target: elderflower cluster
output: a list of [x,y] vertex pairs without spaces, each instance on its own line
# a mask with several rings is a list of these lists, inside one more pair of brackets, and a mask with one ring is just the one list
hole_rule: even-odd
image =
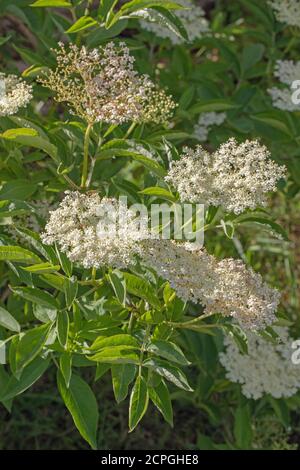
[[209,112],[201,114],[197,123],[194,127],[193,135],[201,142],[205,142],[207,139],[208,134],[213,126],[216,125],[218,126],[222,124],[226,119],[226,113]]
[[32,98],[32,87],[24,81],[18,77],[14,75],[5,75],[4,73],[0,73],[0,116],[6,116],[16,114],[20,107],[25,107],[29,102]]
[[203,249],[199,249],[188,243],[181,244],[168,240],[145,240],[143,244],[143,256],[144,263],[153,269],[162,277],[169,281],[171,286],[182,300],[203,304],[206,313],[218,313],[224,316],[229,316],[237,320],[244,329],[257,330],[262,329],[271,324],[276,320],[275,314],[280,298],[279,292],[264,283],[261,276],[245,266],[240,260],[226,259],[219,261]]
[[[284,86],[282,88],[274,87],[268,89],[268,92],[272,98],[273,103],[274,107],[290,112],[300,110],[300,105],[293,102],[292,97],[293,91],[291,87],[294,81],[300,80],[300,61],[296,62],[289,60],[283,60],[285,61],[278,60],[275,65],[274,76],[279,79],[280,83]],[[300,9],[300,2],[299,7]]]
[[280,338],[280,342],[276,343],[271,342],[251,332],[247,332],[248,346],[248,354],[241,354],[237,346],[229,336],[225,340],[226,351],[220,354],[220,362],[226,370],[226,376],[231,382],[241,383],[242,393],[248,398],[259,399],[265,394],[269,394],[275,398],[289,397],[295,394],[300,388],[300,374],[299,366],[294,365],[291,360],[291,344],[293,340],[290,336],[287,328],[283,327],[274,327]]
[[278,21],[285,23],[290,26],[300,27],[300,0],[273,0],[268,2],[273,9],[276,17]]
[[54,71],[50,70],[47,74],[39,78],[40,82],[55,92],[55,99],[59,102],[67,102],[71,108],[71,112],[81,117],[90,123],[103,122],[118,124],[131,121],[136,122],[144,122],[165,123],[172,115],[175,105],[171,97],[166,94],[164,90],[160,90],[146,75],[139,75],[133,68],[134,58],[130,55],[129,50],[123,42],[118,45],[111,44],[88,51],[84,46],[80,48],[73,44],[67,48],[61,43],[56,51],[57,67]]
[[[190,43],[191,42],[198,38],[200,38],[204,35],[210,32],[209,24],[207,20],[204,16],[205,14],[202,8],[190,0],[180,0],[177,2],[187,9],[175,10],[175,14],[181,21],[187,32]],[[164,23],[155,22],[151,22],[151,17],[147,18],[147,10],[143,10],[143,16],[149,21],[139,20],[142,28],[153,33],[160,38],[168,38],[174,45],[183,43],[184,39],[180,37],[174,32]]]
[[208,205],[221,206],[227,211],[239,214],[248,208],[253,209],[260,205],[266,205],[266,193],[276,190],[276,182],[285,175],[285,168],[278,165],[269,158],[270,154],[267,149],[256,141],[247,140],[243,143],[239,144],[232,138],[220,146],[218,150],[211,154],[204,150],[201,146],[197,146],[195,150],[185,147],[182,157],[173,163],[165,179],[169,183],[179,192],[181,201],[188,201],[194,203],[204,203]]
[[87,268],[92,267],[109,266],[121,268],[126,267],[134,262],[135,255],[139,254],[140,249],[138,242],[147,236],[147,220],[143,223],[136,219],[136,214],[119,201],[112,198],[100,198],[97,193],[83,194],[76,192],[66,192],[66,196],[56,210],[50,212],[50,218],[42,235],[43,242],[47,244],[57,243],[59,247],[68,257],[72,262],[77,262]]

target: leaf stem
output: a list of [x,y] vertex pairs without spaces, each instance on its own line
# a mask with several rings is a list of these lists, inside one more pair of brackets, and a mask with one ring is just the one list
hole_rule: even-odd
[[87,188],[86,187],[87,178],[88,174],[89,154],[90,131],[92,130],[93,124],[89,123],[86,129],[84,139],[84,146],[83,165],[82,169],[81,188],[83,189]]
[[138,375],[141,376],[142,372],[142,366],[145,349],[147,343],[149,338],[151,329],[151,325],[148,324],[146,328],[145,336],[141,347],[141,350],[139,362],[139,366]]
[[128,333],[131,334],[133,326],[134,318],[134,312],[132,311],[130,315],[130,317],[128,325]]

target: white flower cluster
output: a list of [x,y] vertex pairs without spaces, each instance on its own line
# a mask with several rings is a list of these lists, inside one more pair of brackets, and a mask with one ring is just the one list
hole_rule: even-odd
[[265,394],[269,394],[275,398],[289,397],[297,393],[300,388],[300,371],[299,366],[293,364],[291,360],[291,344],[293,340],[290,336],[287,328],[281,327],[274,327],[280,338],[280,342],[275,344],[262,338],[251,332],[247,332],[248,344],[248,355],[241,354],[237,346],[232,339],[228,337],[225,339],[226,351],[220,354],[220,361],[226,370],[226,377],[233,382],[240,383],[242,388],[242,393],[248,398],[259,399]]
[[[292,99],[293,90],[291,88],[292,83],[297,80],[300,80],[300,61],[296,62],[289,60],[283,60],[285,61],[278,60],[275,65],[274,76],[279,79],[279,80],[283,86],[282,88],[274,87],[268,89],[268,92],[272,98],[273,103],[274,107],[278,108],[285,111],[291,111],[289,112],[300,110],[300,105],[293,102]],[[299,7],[300,9],[300,2]]]
[[208,134],[213,126],[216,125],[218,126],[222,124],[226,119],[226,113],[208,112],[200,115],[199,119],[197,123],[194,127],[193,135],[201,142],[205,142],[207,139]]
[[143,244],[143,259],[146,265],[150,266],[162,277],[168,280],[171,286],[182,300],[203,304],[206,313],[217,313],[235,318],[243,328],[254,330],[262,329],[271,324],[276,320],[275,314],[280,298],[279,292],[264,283],[261,276],[245,266],[240,260],[226,259],[219,261],[202,249],[197,249],[189,243],[180,244],[169,240],[145,240]]
[[285,168],[278,165],[269,158],[270,154],[266,147],[261,145],[256,141],[247,140],[243,143],[239,144],[232,138],[220,146],[218,150],[211,154],[204,150],[201,146],[197,146],[195,150],[185,147],[182,157],[173,163],[165,179],[169,183],[179,192],[181,201],[188,201],[194,203],[202,203],[215,206],[221,206],[227,211],[239,214],[248,208],[253,210],[258,206],[266,204],[266,193],[276,190],[276,182],[285,175]]
[[[204,16],[205,14],[202,8],[190,0],[180,0],[177,2],[187,9],[174,10],[175,15],[181,20],[188,34],[189,40],[191,42],[198,38],[200,38],[211,31],[207,20]],[[174,45],[183,43],[184,39],[180,37],[174,32],[169,29],[165,24],[161,24],[148,21],[140,20],[141,25],[144,29],[153,33],[160,38],[168,38]]]
[[50,218],[41,237],[44,243],[48,244],[57,243],[60,249],[65,252],[71,261],[77,262],[87,268],[92,267],[108,266],[123,268],[133,263],[135,255],[140,254],[140,245],[136,243],[148,235],[147,226],[147,221],[137,220],[136,214],[114,198],[100,198],[97,193],[83,194],[76,192],[66,192],[66,196],[56,210],[50,212]]
[[72,43],[68,49],[61,43],[56,51],[57,67],[54,71],[51,70],[39,79],[42,84],[48,87],[56,93],[55,99],[60,102],[67,102],[70,106],[73,113],[80,116],[88,122],[92,124],[96,122],[104,122],[118,124],[131,121],[136,122],[149,122],[162,123],[167,121],[172,115],[175,105],[171,98],[164,91],[159,89],[146,75],[139,75],[133,68],[134,58],[130,55],[129,50],[123,42],[118,45],[110,43],[103,47],[89,51],[84,46],[79,48]]
[[0,72],[0,116],[6,116],[15,114],[22,107],[26,106],[32,98],[32,87],[24,81],[18,77],[14,75],[6,75]]
[[244,327],[250,329],[261,329],[275,321],[275,313],[279,300],[279,293],[262,282],[261,276],[246,268],[241,261],[230,259],[219,261],[203,249],[195,248],[194,244],[187,243],[181,244],[171,240],[151,239],[148,224],[147,216],[138,215],[119,200],[108,198],[100,198],[97,193],[83,194],[76,192],[68,192],[56,210],[50,212],[50,218],[41,237],[43,242],[47,244],[57,243],[60,249],[65,252],[71,261],[77,262],[87,268],[105,266],[124,268],[134,264],[137,256],[145,264],[153,269],[162,277],[168,280],[181,299],[203,304],[207,313],[217,313],[235,318]]
[[300,0],[273,0],[269,2],[269,3],[273,9],[278,20],[279,21],[285,23],[290,26],[300,27]]

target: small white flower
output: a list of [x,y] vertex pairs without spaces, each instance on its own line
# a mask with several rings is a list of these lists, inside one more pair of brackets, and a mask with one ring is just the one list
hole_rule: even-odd
[[224,113],[208,112],[200,115],[199,119],[197,123],[194,127],[194,131],[193,132],[195,137],[201,142],[205,142],[207,139],[208,134],[213,126],[216,125],[218,126],[222,124],[226,119],[226,114]]
[[261,276],[245,266],[240,260],[226,259],[219,261],[207,253],[205,249],[196,249],[189,243],[180,244],[169,240],[147,240],[142,242],[143,247],[142,256],[145,264],[151,267],[162,277],[168,280],[180,298],[185,301],[190,301],[204,305],[206,313],[217,313],[234,318],[244,329],[255,330],[262,329],[271,324],[276,320],[275,314],[280,298],[279,292],[264,283]]
[[32,87],[24,81],[18,77],[14,75],[6,75],[0,72],[0,116],[6,116],[16,114],[19,108],[26,106],[32,98]]
[[183,154],[179,160],[173,162],[165,180],[176,188],[182,201],[188,201],[194,203],[203,203],[209,206],[221,206],[227,211],[238,214],[249,208],[254,209],[258,206],[266,204],[266,193],[276,190],[276,183],[285,173],[284,167],[278,165],[269,158],[270,154],[265,146],[260,145],[257,141],[251,141],[247,140],[239,145],[233,137],[220,146],[218,150],[210,154],[199,145],[194,149],[185,148]]
[[300,388],[300,371],[299,366],[294,365],[291,360],[291,344],[293,340],[290,336],[287,328],[279,327],[274,327],[281,340],[276,345],[251,332],[247,332],[248,346],[248,354],[241,354],[237,346],[234,342],[232,338],[226,337],[225,342],[226,351],[220,354],[220,362],[226,370],[226,377],[233,382],[240,383],[242,388],[242,392],[247,398],[260,399],[264,394],[269,394],[275,398],[289,397],[297,393]]
[[[282,85],[281,87],[273,87],[267,90],[272,98],[273,106],[277,108],[282,110],[291,112],[300,110],[300,105],[296,104],[292,101],[292,97],[293,91],[291,87],[294,81],[300,80],[300,61],[295,62],[288,60],[283,61],[279,60],[275,64],[274,76],[279,79],[279,80]],[[299,6],[300,9],[300,3]]]
[[136,255],[140,253],[139,241],[149,235],[144,225],[140,226],[136,225],[136,214],[120,204],[118,200],[111,198],[101,198],[95,193],[89,195],[76,192],[66,192],[66,196],[56,210],[50,212],[50,218],[42,235],[43,242],[47,244],[57,243],[61,250],[66,253],[71,261],[77,262],[87,268],[92,267],[109,266],[123,268],[133,263]]
[[67,102],[70,106],[72,113],[82,117],[89,123],[102,122],[117,124],[128,122],[144,122],[165,123],[172,115],[175,105],[171,97],[153,83],[148,76],[138,74],[133,67],[134,59],[130,54],[128,49],[123,42],[118,45],[110,43],[105,46],[89,51],[84,47],[79,48],[72,43],[67,49],[62,43],[56,51],[57,67],[54,71],[50,70],[38,79],[43,85],[48,87],[56,93],[55,98],[58,102]]
[[300,27],[300,0],[270,0],[269,3],[273,9],[278,20],[279,21],[285,23],[290,26]]

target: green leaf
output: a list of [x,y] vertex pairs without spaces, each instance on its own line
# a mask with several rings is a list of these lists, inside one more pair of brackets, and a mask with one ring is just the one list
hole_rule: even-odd
[[253,120],[259,121],[268,125],[275,129],[276,129],[282,132],[290,137],[293,137],[293,132],[290,130],[288,125],[284,120],[282,116],[282,112],[275,110],[275,111],[259,113],[254,115],[250,116]]
[[59,262],[58,261],[53,248],[49,246],[45,245],[40,241],[40,237],[37,233],[23,227],[23,228],[17,227],[19,228],[16,228],[17,233],[21,235],[27,242],[33,246],[36,251],[37,251],[50,262],[55,265]]
[[177,363],[181,365],[189,365],[190,363],[186,358],[180,348],[175,344],[171,342],[162,340],[157,340],[155,339],[150,341],[152,342],[147,346],[146,350],[156,355],[160,356],[169,361]]
[[38,304],[33,304],[33,313],[36,318],[41,322],[44,323],[48,323],[50,320],[51,322],[55,321],[57,314],[57,310],[53,308],[46,307]]
[[277,233],[280,237],[281,238],[288,241],[289,240],[288,236],[286,232],[280,225],[273,221],[267,218],[259,216],[249,214],[245,214],[236,218],[233,222],[235,225],[250,224],[256,225],[257,224],[270,231],[273,232]]
[[72,275],[73,265],[71,261],[68,258],[65,253],[61,252],[56,246],[56,253],[59,260],[61,266],[63,270],[68,277],[71,277]]
[[160,165],[155,161],[141,154],[136,153],[131,150],[129,150],[122,148],[110,148],[108,149],[102,149],[97,156],[97,160],[106,160],[111,158],[124,157],[131,158],[136,161],[140,163],[144,166],[149,170],[158,176],[163,177],[166,175],[166,170]]
[[240,2],[244,4],[244,6],[254,14],[254,18],[256,15],[256,22],[265,26],[267,31],[269,31],[273,32],[274,30],[274,15],[269,14],[268,10],[266,7],[266,5],[259,0],[258,2],[255,0],[239,0]]
[[247,336],[243,330],[237,325],[231,324],[224,324],[223,327],[224,331],[231,337],[236,344],[242,354],[248,354],[248,340]]
[[99,415],[97,402],[94,394],[90,386],[79,376],[73,373],[70,381],[69,388],[66,387],[64,378],[59,371],[57,375],[58,388],[65,404],[71,414],[75,424],[81,435],[90,445],[93,449],[97,449],[97,431]]
[[59,361],[60,369],[62,375],[65,381],[66,387],[69,388],[72,372],[72,357],[71,353],[67,352],[61,354]]
[[69,317],[67,312],[66,311],[62,311],[57,313],[57,321],[56,326],[57,330],[57,334],[59,342],[63,348],[65,348],[67,344],[69,331]]
[[23,370],[21,375],[19,379],[13,376],[12,375],[7,383],[5,388],[0,390],[0,401],[4,401],[9,400],[22,393],[34,384],[43,374],[48,367],[50,361],[42,359],[39,357],[33,361]]
[[7,261],[27,263],[30,264],[36,262],[40,262],[41,260],[39,257],[30,251],[26,249],[22,248],[18,246],[0,246],[0,260],[3,261]]
[[123,273],[117,270],[114,270],[108,274],[108,277],[112,286],[116,296],[120,303],[125,306],[126,302],[126,283],[124,278]]
[[200,113],[216,111],[224,111],[236,108],[237,106],[236,104],[224,99],[214,99],[207,101],[198,103],[189,108],[188,112],[192,114],[196,114]]
[[169,10],[176,9],[174,10],[183,9],[183,6],[178,2],[173,2],[165,0],[133,0],[128,2],[127,2],[121,7],[120,12],[122,12],[122,14],[127,14],[132,13],[135,11],[141,10],[147,8],[158,7],[162,7],[162,6],[166,9],[171,9]]
[[98,11],[99,16],[104,19],[105,19],[110,12],[111,11],[112,11],[114,7],[118,2],[118,0],[100,0],[100,5]]
[[47,262],[43,263],[41,263],[26,267],[22,267],[22,269],[28,272],[35,274],[41,274],[52,273],[60,270],[60,266],[58,265],[52,265],[51,263]]
[[182,371],[178,368],[169,364],[168,362],[154,358],[150,358],[152,359],[147,359],[143,362],[143,366],[151,369],[178,387],[187,391],[194,391],[189,385],[187,381],[186,377]]
[[239,448],[245,450],[250,448],[252,439],[252,435],[251,420],[250,413],[248,405],[243,406],[239,406],[235,413],[234,430],[234,434],[237,444]]
[[37,188],[37,184],[31,182],[23,179],[14,179],[13,181],[9,181],[4,183],[0,191],[0,200],[26,200],[36,192]]
[[101,378],[104,374],[110,370],[111,366],[110,364],[101,363],[97,363],[96,368],[95,378],[95,382]]
[[51,322],[32,329],[27,331],[23,336],[21,336],[16,348],[16,369],[20,370],[27,366],[41,351],[45,343],[49,333],[51,326]]
[[250,69],[262,59],[265,49],[265,48],[262,44],[256,43],[258,44],[251,44],[245,47],[243,50],[241,62],[241,68],[243,73]]
[[0,134],[0,137],[7,139],[14,139],[18,137],[19,136],[37,136],[38,134],[37,130],[30,128],[17,128],[13,129],[9,129],[7,130],[2,134]]
[[78,32],[97,25],[98,24],[96,20],[93,18],[89,16],[84,16],[80,18],[65,32],[68,33],[76,33]]
[[130,17],[143,18],[144,21],[148,21],[152,23],[157,23],[165,27],[170,29],[173,33],[185,40],[189,40],[188,35],[186,30],[178,16],[165,8],[163,4],[159,6],[152,6],[151,9],[144,10],[140,10],[137,14],[131,12]]
[[171,400],[169,391],[164,381],[162,380],[155,388],[151,387],[149,389],[149,395],[151,400],[163,416],[166,421],[173,427],[173,413]]
[[138,376],[135,383],[131,393],[130,399],[129,412],[129,427],[130,431],[134,431],[133,430],[141,420],[146,412],[148,405],[149,399],[149,395],[146,382],[142,376]]
[[20,332],[20,327],[19,323],[15,319],[6,309],[0,306],[0,325],[7,329],[11,331],[18,332]]
[[158,186],[154,186],[156,187],[149,187],[141,191],[138,192],[141,194],[147,195],[149,196],[153,196],[173,202],[177,202],[179,198],[176,198],[176,196],[166,189]]
[[131,294],[141,298],[145,300],[150,304],[159,309],[160,307],[160,303],[154,288],[152,287],[150,283],[143,279],[139,277],[129,273],[123,273],[126,283],[127,291]]
[[128,387],[134,379],[137,369],[135,365],[131,364],[122,364],[120,365],[114,365],[111,367],[112,379],[113,388],[116,401],[119,403],[124,400],[127,396],[128,392]]
[[120,346],[118,347],[104,348],[92,356],[88,356],[88,360],[109,364],[139,364],[139,356],[131,347],[127,346]]
[[285,428],[289,428],[291,424],[290,421],[290,413],[288,405],[285,401],[278,399],[274,399],[273,397],[269,396],[268,395],[268,400],[274,410],[276,415]]
[[37,0],[32,4],[29,6],[34,7],[61,7],[65,8],[67,7],[72,8],[72,4],[70,1],[66,0]]
[[47,292],[39,289],[35,287],[15,287],[11,289],[15,294],[23,298],[32,302],[37,303],[46,307],[59,309],[59,305],[58,300]]
[[[21,132],[17,132],[21,129],[19,128],[15,129],[10,129],[6,131],[2,134],[0,136],[1,137],[7,140],[12,140],[22,145],[37,148],[42,150],[46,153],[57,162],[59,161],[57,154],[57,150],[56,146],[52,144],[47,140],[39,135],[37,135],[37,131],[33,129],[26,129],[27,132]],[[29,131],[34,131],[32,132],[28,132]]]
[[73,277],[64,279],[64,288],[66,303],[68,310],[72,305],[73,303],[76,298],[78,290],[78,283],[77,279],[74,275]]
[[139,349],[140,347],[139,342],[132,336],[128,334],[119,334],[115,335],[106,337],[98,337],[91,346],[89,350],[95,351],[96,349],[96,351],[109,347],[109,348],[118,346],[125,347],[129,347],[135,349]]

